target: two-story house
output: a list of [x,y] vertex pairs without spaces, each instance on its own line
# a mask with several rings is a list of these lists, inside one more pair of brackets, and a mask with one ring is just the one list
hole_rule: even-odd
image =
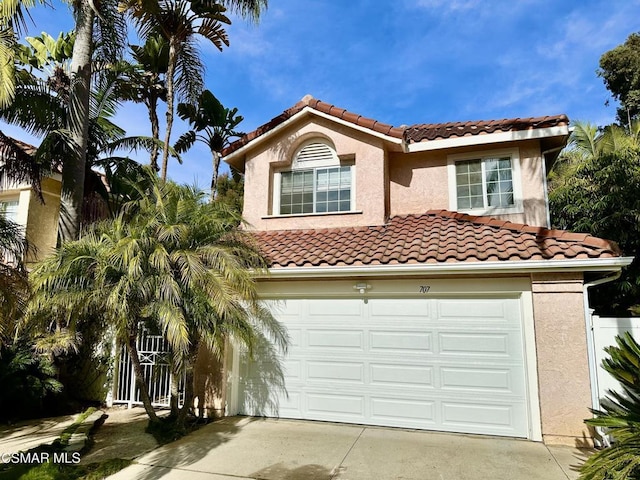
[[590,416],[595,370],[586,292],[591,285],[605,281],[630,262],[611,242],[586,235],[550,229],[545,174],[569,139],[569,121],[565,115],[542,117],[393,127],[309,97],[229,146],[223,153],[225,161],[245,174],[244,216],[270,263],[270,276],[259,280],[260,295],[271,302],[275,316],[289,330],[290,348],[281,358],[284,387],[278,382],[277,366],[258,355],[253,362],[236,349],[228,360],[227,413],[271,416],[516,437],[551,443],[573,443],[576,438],[591,437],[582,420]]

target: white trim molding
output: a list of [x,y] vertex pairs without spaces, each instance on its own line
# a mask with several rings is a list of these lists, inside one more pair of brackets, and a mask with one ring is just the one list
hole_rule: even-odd
[[268,275],[261,278],[325,278],[351,276],[423,275],[444,274],[460,274],[469,273],[473,274],[492,273],[522,274],[542,271],[549,272],[574,272],[578,271],[601,272],[615,272],[632,263],[635,257],[615,257],[613,258],[554,260],[491,261],[426,264],[372,265],[346,266],[302,267],[270,268]]
[[466,146],[477,146],[498,143],[562,136],[566,136],[570,134],[568,126],[558,126],[554,127],[494,133],[473,135],[461,137],[452,137],[444,139],[434,140],[409,144],[407,148],[408,153],[427,151]]

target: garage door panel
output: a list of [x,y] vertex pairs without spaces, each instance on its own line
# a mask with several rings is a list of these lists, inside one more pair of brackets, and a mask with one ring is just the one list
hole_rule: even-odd
[[311,393],[306,394],[307,406],[307,413],[323,419],[328,419],[331,417],[326,417],[327,414],[342,418],[348,417],[357,420],[364,420],[364,416],[365,400],[363,396],[359,395],[332,394],[326,393],[323,394]]
[[505,303],[503,299],[467,299],[463,304],[456,299],[444,299],[437,301],[438,307],[438,317],[442,320],[449,322],[458,319],[470,320],[477,322],[481,322],[487,319],[492,319],[499,322],[508,322],[509,318],[505,310]]
[[370,319],[372,322],[381,321],[386,321],[390,318],[397,320],[399,307],[401,306],[403,314],[402,319],[406,321],[415,318],[422,319],[430,317],[431,303],[422,299],[406,299],[398,300],[398,303],[390,303],[384,300],[372,299],[370,302]]
[[433,387],[433,367],[429,366],[401,365],[395,364],[370,364],[371,385],[386,385],[414,387]]
[[401,352],[405,353],[410,352],[431,352],[433,349],[433,335],[429,332],[425,332],[423,327],[422,331],[416,330],[400,331],[378,330],[369,332],[369,337],[370,349],[373,351],[386,351]]
[[[528,435],[527,393],[519,299],[492,298],[420,299],[398,300],[391,299],[287,300],[286,307],[288,314],[277,317],[288,330],[292,341],[287,353],[281,360],[288,394],[276,392],[279,408],[276,414],[282,417],[357,423],[448,431],[524,437]],[[265,382],[259,370],[271,368],[264,359],[247,364],[245,379],[253,389]],[[254,403],[267,395],[251,394],[248,398]],[[240,413],[252,413],[256,408],[241,407]]]
[[307,330],[307,346],[311,349],[318,348],[325,349],[329,348],[334,349],[355,349],[358,351],[362,351],[364,347],[364,333],[360,330],[337,330],[329,329],[321,330],[317,329]]
[[439,345],[439,353],[447,355],[462,355],[466,356],[483,355],[481,356],[491,355],[505,357],[509,357],[513,349],[511,346],[515,343],[514,339],[507,333],[484,333],[480,332],[472,333],[443,332],[438,335]]
[[484,404],[478,403],[472,404],[465,402],[442,402],[442,424],[451,428],[462,428],[472,431],[482,430],[488,433],[497,433],[511,431],[518,427],[516,420],[521,412],[513,405],[499,405],[494,402]]
[[440,369],[441,388],[449,390],[470,390],[484,392],[492,392],[513,393],[522,394],[518,384],[514,384],[513,377],[513,373],[511,369],[496,368],[476,368],[454,367],[444,367]]
[[432,427],[436,422],[435,414],[436,412],[436,402],[429,400],[415,400],[403,398],[383,397],[385,398],[373,397],[371,400],[371,417],[382,425],[411,427],[409,426],[415,426],[416,422],[420,423],[425,428]]
[[355,302],[351,299],[333,299],[329,301],[323,300],[307,300],[307,315],[310,317],[332,317],[332,319],[349,317],[360,318],[362,314],[362,306],[360,302]]
[[307,362],[306,373],[306,379],[310,382],[319,381],[344,382],[364,384],[364,364],[361,362],[342,362],[320,361]]

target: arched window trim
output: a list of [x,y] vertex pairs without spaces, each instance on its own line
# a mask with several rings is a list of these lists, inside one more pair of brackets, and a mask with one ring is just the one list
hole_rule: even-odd
[[275,216],[315,215],[338,214],[351,212],[355,211],[355,167],[352,162],[345,164],[341,161],[332,145],[324,139],[315,137],[304,142],[295,152],[289,169],[275,172],[274,179],[274,190],[273,211]]

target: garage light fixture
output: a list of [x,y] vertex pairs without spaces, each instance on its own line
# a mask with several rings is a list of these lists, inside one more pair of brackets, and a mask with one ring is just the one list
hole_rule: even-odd
[[367,290],[372,288],[371,285],[369,285],[365,283],[357,283],[353,288],[359,291],[360,294],[364,294]]

